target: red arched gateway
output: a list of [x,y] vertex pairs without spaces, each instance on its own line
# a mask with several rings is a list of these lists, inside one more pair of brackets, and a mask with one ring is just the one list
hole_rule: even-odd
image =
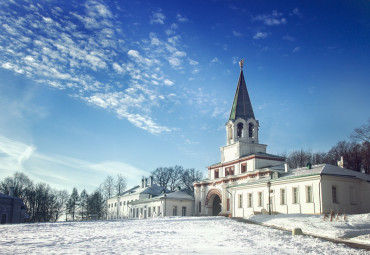
[[220,202],[222,201],[222,197],[221,192],[219,189],[214,189],[216,188],[212,189],[208,192],[208,193],[206,197],[205,204],[206,205],[208,205],[210,198],[214,196],[215,195],[216,195],[220,198]]

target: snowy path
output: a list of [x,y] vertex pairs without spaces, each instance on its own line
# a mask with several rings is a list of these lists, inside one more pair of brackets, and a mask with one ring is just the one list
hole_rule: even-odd
[[191,253],[202,254],[370,254],[366,251],[353,249],[341,244],[336,244],[307,236],[297,236],[293,237],[287,232],[251,224],[247,224],[221,217],[191,217],[187,218],[168,218],[141,220],[106,221],[90,222],[66,222],[16,225],[0,225],[0,254],[121,254],[187,254]]

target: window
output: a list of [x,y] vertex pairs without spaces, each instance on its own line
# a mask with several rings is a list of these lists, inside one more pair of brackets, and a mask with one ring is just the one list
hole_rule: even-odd
[[338,194],[337,188],[336,186],[332,186],[332,199],[333,203],[339,203],[338,200],[337,194],[338,196],[337,192]]
[[201,213],[201,202],[199,200],[198,209],[199,213]]
[[161,212],[160,207],[159,205],[157,208],[157,215],[159,216]]
[[243,136],[243,123],[238,123],[237,128],[237,137],[240,138]]
[[114,205],[116,208],[117,204],[117,203],[115,203]]
[[230,167],[225,168],[225,176],[232,175],[234,175],[234,166]]
[[120,202],[120,206],[122,206],[122,202]]
[[149,207],[148,210],[148,217],[151,217],[151,207]]
[[284,189],[280,189],[280,204],[282,205],[286,205],[286,190]]
[[243,206],[243,196],[244,195],[240,194],[238,196],[239,200],[238,198],[238,208],[242,208]]
[[252,193],[248,193],[248,202],[247,206],[250,207],[252,207]]
[[292,203],[295,204],[299,203],[298,188],[299,187],[293,187],[292,192]]
[[219,169],[216,169],[214,172],[214,178],[219,178]]
[[262,192],[258,192],[258,207],[262,207],[263,203],[263,197]]
[[249,124],[248,132],[249,130],[248,134],[249,132],[249,137],[252,138],[253,136],[253,125],[254,124],[250,123]]
[[173,206],[173,216],[177,216],[177,206]]
[[136,218],[139,218],[139,209],[137,207],[136,212]]
[[306,201],[307,203],[311,203],[313,202],[312,195],[312,186],[306,186]]
[[242,164],[241,167],[241,173],[245,173],[246,171],[246,164]]
[[126,203],[126,201],[124,201],[123,204],[124,206]]
[[230,200],[228,197],[226,203],[227,201],[227,211],[230,211]]
[[186,216],[186,207],[182,207],[182,216]]

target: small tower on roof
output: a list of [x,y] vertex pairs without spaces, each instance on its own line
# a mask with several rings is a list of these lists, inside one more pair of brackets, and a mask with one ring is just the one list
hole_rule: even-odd
[[259,123],[255,118],[254,113],[245,81],[243,71],[244,60],[241,60],[239,63],[241,69],[237,86],[231,110],[228,122],[226,124],[227,141],[227,145],[233,144],[238,141],[241,141],[249,143],[258,143],[258,133]]

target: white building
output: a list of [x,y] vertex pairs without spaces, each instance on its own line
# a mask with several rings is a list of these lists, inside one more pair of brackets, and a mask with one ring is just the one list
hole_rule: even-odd
[[116,219],[139,218],[161,217],[170,216],[189,216],[193,215],[194,209],[194,198],[184,191],[178,190],[180,191],[171,192],[153,182],[153,177],[148,178],[142,178],[141,185],[136,186],[118,196],[108,199],[107,204],[107,220]]
[[272,155],[266,152],[267,145],[260,144],[258,139],[259,123],[255,118],[253,110],[243,75],[243,61],[240,61],[241,71],[229,119],[226,125],[226,146],[221,147],[221,161],[208,167],[208,178],[199,182],[194,183],[195,193],[195,215],[227,215],[235,217],[241,217],[254,213],[268,212],[285,213],[305,213],[314,214],[327,213],[332,210],[343,213],[361,213],[370,212],[370,204],[367,199],[370,195],[370,176],[353,171],[330,165],[319,165],[311,167],[289,170],[283,157]]

